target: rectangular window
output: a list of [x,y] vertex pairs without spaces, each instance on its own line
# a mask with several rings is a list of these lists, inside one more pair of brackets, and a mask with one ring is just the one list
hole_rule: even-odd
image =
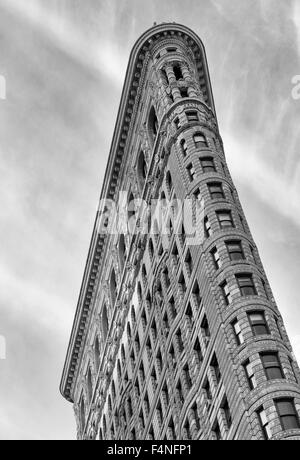
[[166,410],[168,410],[169,406],[170,399],[169,397],[169,393],[167,383],[165,383],[165,384],[162,391],[162,396],[166,406]]
[[175,353],[173,345],[172,345],[169,351],[170,359],[174,368],[175,369],[177,365],[177,362],[175,357]]
[[212,368],[218,385],[220,383],[221,379],[221,372],[219,366],[218,360],[217,359],[216,354],[214,354],[210,365]]
[[265,372],[268,381],[269,380],[281,379],[285,378],[278,355],[278,353],[274,353],[270,352],[272,353],[261,353],[260,355]]
[[209,381],[210,380],[206,379],[204,385],[203,384],[203,389],[205,392],[207,401],[210,402],[212,401],[212,395],[210,386]]
[[182,385],[180,380],[180,378],[176,387],[177,395],[177,397],[179,401],[180,405],[183,405],[185,400],[184,401],[184,397],[182,389]]
[[180,121],[178,117],[174,120],[174,123],[177,130],[180,128]]
[[257,295],[257,292],[254,283],[252,274],[239,274],[241,275],[236,275],[236,279],[240,290],[241,296],[248,296]]
[[232,228],[234,227],[234,224],[231,211],[223,210],[225,211],[217,211],[217,216],[219,223],[221,229]]
[[226,305],[230,305],[231,301],[232,301],[231,296],[230,290],[228,285],[226,281],[224,281],[220,286],[222,292]]
[[157,328],[155,320],[154,319],[151,326],[151,330],[154,342],[156,341],[157,337]]
[[215,440],[222,440],[221,432],[220,427],[218,422],[216,421],[215,423],[212,431],[214,435]]
[[188,152],[187,144],[185,140],[183,138],[180,143],[182,153],[184,157],[186,157]]
[[216,249],[218,248],[213,248],[211,251],[211,253],[215,267],[217,270],[221,268],[221,262],[218,250]]
[[265,441],[271,439],[272,435],[271,429],[270,428],[269,423],[265,410],[261,407],[257,412],[257,414],[261,427]]
[[193,297],[195,301],[197,307],[200,307],[202,300],[201,296],[200,291],[199,285],[197,280],[196,280],[193,286],[193,290],[192,291]]
[[185,278],[182,272],[181,275],[180,275],[178,283],[179,283],[179,286],[184,296],[184,293],[185,295],[187,289],[186,284]]
[[188,249],[185,259],[185,261],[189,275],[191,275],[193,271],[193,263],[191,254],[189,250]]
[[225,199],[225,195],[223,189],[222,183],[220,182],[215,182],[213,183],[209,183],[208,186],[209,192],[212,200],[213,199]]
[[300,428],[299,419],[295,406],[294,401],[293,399],[288,398],[286,399],[280,399],[275,401],[278,414],[282,427],[284,431],[292,429],[298,429]]
[[187,111],[186,113],[187,119],[189,122],[198,121],[199,121],[198,115],[197,111]]
[[243,364],[243,365],[247,378],[250,389],[251,390],[252,390],[257,387],[255,376],[252,363],[248,360]]
[[198,133],[194,135],[194,141],[196,148],[200,148],[207,147],[207,143],[206,139],[204,135],[200,133]]
[[181,354],[183,352],[184,348],[184,344],[182,338],[181,330],[179,328],[178,331],[176,333],[176,341],[178,349],[179,354]]
[[226,241],[226,245],[230,260],[233,261],[245,260],[245,256],[243,250],[241,241],[228,241],[227,243]]
[[192,440],[191,430],[190,427],[189,421],[187,418],[185,425],[184,424],[185,435],[185,439],[188,440]]
[[193,384],[192,381],[190,374],[189,367],[190,366],[186,365],[183,370],[184,377],[185,379],[186,385],[189,391],[191,389]]
[[240,345],[244,343],[244,339],[239,322],[236,318],[231,324],[234,332],[237,344]]
[[212,231],[210,222],[207,216],[206,218],[205,216],[204,221],[204,229],[206,238],[210,237],[212,235]]
[[205,315],[202,321],[201,326],[201,330],[206,346],[209,341],[211,336],[210,330],[208,322],[206,315]]
[[179,87],[180,93],[182,98],[187,98],[188,96],[188,92],[187,88],[180,87],[180,89]]
[[189,301],[187,308],[185,312],[185,316],[190,327],[193,327],[194,321],[193,311],[191,305]]
[[200,201],[201,203],[201,200],[202,196],[200,191],[198,188],[193,194],[196,201]]
[[168,316],[166,312],[163,318],[163,322],[164,330],[167,336],[168,336],[170,328],[169,323]]
[[196,402],[192,407],[191,411],[192,411],[193,420],[194,420],[197,431],[200,431],[200,419],[198,413],[198,407]]
[[267,322],[266,323],[265,315],[263,311],[256,311],[252,312],[249,312],[248,315],[249,322],[251,326],[252,330],[254,336],[267,335],[271,334],[270,333]]
[[160,427],[161,426],[163,422],[163,414],[162,409],[161,402],[159,402],[156,410],[157,412],[157,416]]
[[216,172],[216,169],[213,158],[211,157],[204,157],[206,158],[201,158],[200,161],[203,173]]
[[228,401],[226,395],[222,403],[221,408],[223,411],[225,418],[228,431],[229,430],[232,424],[232,418],[230,409]]
[[195,353],[198,364],[201,365],[203,361],[203,357],[200,342],[198,336],[197,338],[193,348],[194,352]]
[[189,180],[192,182],[194,179],[196,174],[194,166],[191,164],[190,163],[187,167],[188,177],[189,175]]

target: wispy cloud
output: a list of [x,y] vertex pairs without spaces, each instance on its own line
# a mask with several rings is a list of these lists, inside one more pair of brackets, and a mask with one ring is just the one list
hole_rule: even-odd
[[116,45],[106,36],[101,37],[101,42],[94,43],[70,23],[63,15],[59,15],[59,8],[54,13],[46,3],[33,1],[25,3],[23,0],[1,0],[0,6],[4,7],[10,12],[16,14],[30,22],[38,31],[60,49],[76,60],[83,66],[87,66],[108,78],[118,87],[122,85],[125,73],[127,61]]
[[[246,215],[255,207],[256,239],[263,244],[264,262],[269,273],[294,340],[295,350],[300,358],[297,329],[300,319],[296,285],[300,275],[296,254],[299,249],[299,232],[285,221],[300,226],[299,189],[300,180],[298,119],[300,105],[291,99],[291,77],[299,71],[299,1],[257,0],[213,0],[188,0],[188,8],[179,0],[133,0],[121,2],[117,0],[0,0],[1,49],[0,72],[7,76],[8,99],[0,102],[0,190],[1,198],[0,221],[0,333],[7,338],[9,360],[0,361],[0,438],[69,438],[75,431],[71,407],[59,396],[58,387],[92,227],[130,49],[135,39],[155,22],[174,20],[188,25],[200,35],[207,48],[220,126],[230,167],[238,187],[242,192]],[[264,228],[267,214],[271,229]]]
[[235,137],[227,132],[223,132],[223,138],[230,169],[236,181],[250,188],[252,193],[256,194],[264,203],[268,205],[277,213],[289,219],[293,222],[300,228],[300,203],[299,199],[300,191],[300,169],[298,164],[292,180],[288,180],[284,175],[272,167],[272,164],[268,163],[267,159],[262,158],[257,151],[254,143],[249,146],[237,141]]

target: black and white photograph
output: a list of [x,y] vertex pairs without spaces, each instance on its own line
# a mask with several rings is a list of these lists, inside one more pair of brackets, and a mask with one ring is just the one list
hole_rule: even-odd
[[300,0],[12,0],[0,1],[0,440],[35,440],[100,441],[100,455],[132,458],[199,455],[197,441],[267,440],[300,440],[300,309],[298,288],[300,267]]

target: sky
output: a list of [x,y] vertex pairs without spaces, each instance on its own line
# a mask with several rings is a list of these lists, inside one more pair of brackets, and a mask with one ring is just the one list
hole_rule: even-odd
[[300,276],[300,132],[299,127],[300,101],[292,98],[292,78],[300,73],[300,7],[298,0],[170,0],[0,0],[0,76],[5,76],[7,88],[6,100],[0,100],[0,242],[0,344],[6,340],[6,360],[0,360],[0,439],[75,439],[75,425],[72,408],[59,394],[59,385],[78,296],[130,51],[137,38],[154,23],[174,21],[187,25],[201,37],[206,47],[219,124],[229,165],[277,302],[300,363],[300,317],[298,287]]

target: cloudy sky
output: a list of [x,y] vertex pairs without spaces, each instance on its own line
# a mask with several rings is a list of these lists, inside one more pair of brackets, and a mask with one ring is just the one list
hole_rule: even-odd
[[73,439],[75,432],[72,409],[60,396],[58,388],[79,290],[130,49],[138,36],[155,22],[174,21],[188,25],[200,35],[206,46],[220,127],[229,164],[279,306],[283,315],[297,355],[300,361],[300,316],[298,287],[300,276],[300,164],[299,160],[300,136],[299,126],[300,102],[291,97],[292,77],[300,74],[300,0],[168,0],[6,0],[0,0],[0,72],[7,80],[7,100],[0,100],[0,241],[0,334],[6,338],[8,359],[0,361],[0,439]]

